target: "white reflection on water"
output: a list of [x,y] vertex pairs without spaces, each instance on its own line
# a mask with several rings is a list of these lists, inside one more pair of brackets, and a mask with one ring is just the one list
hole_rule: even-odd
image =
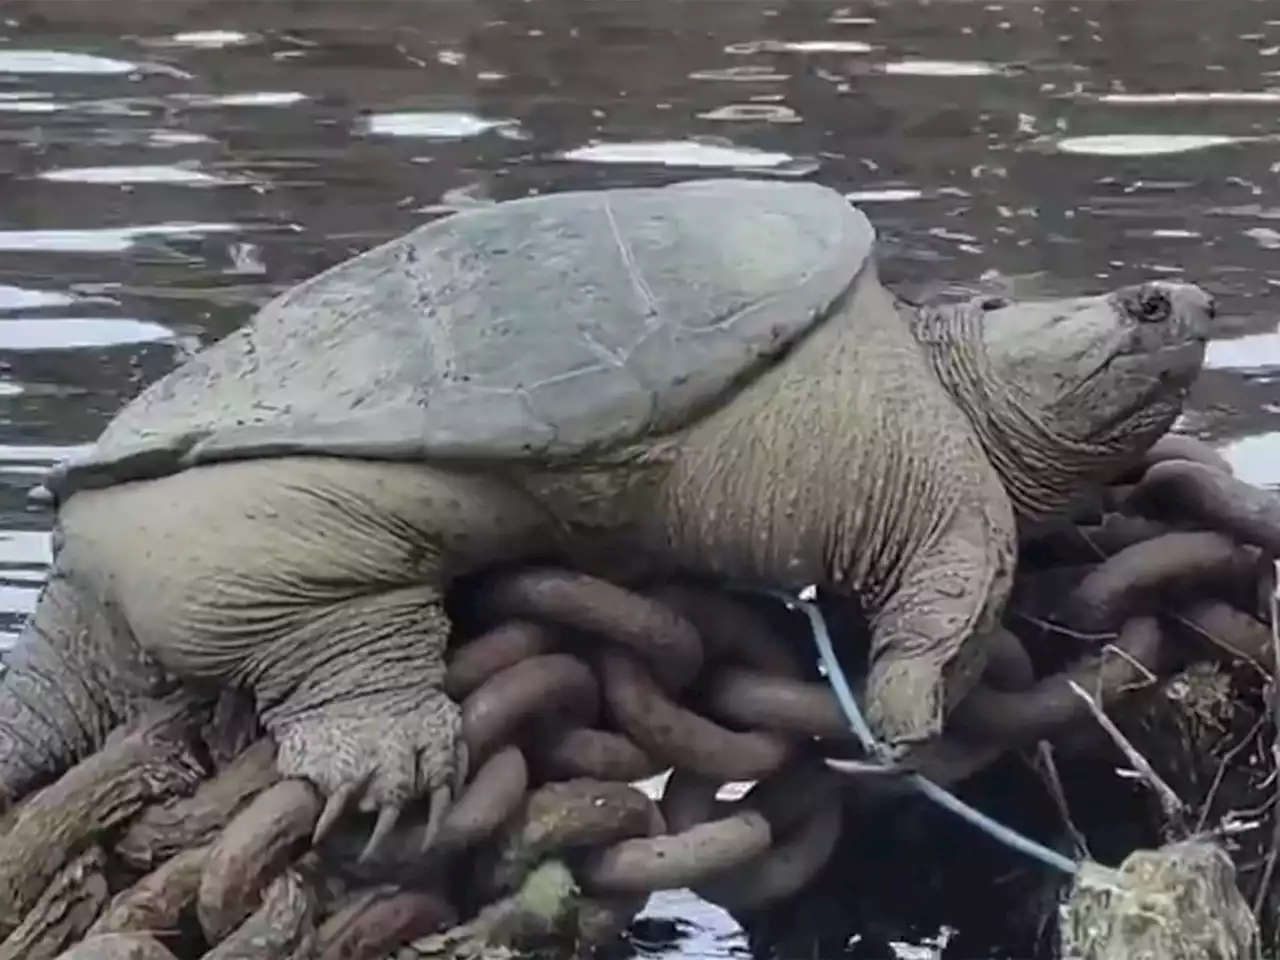
[[40,179],[53,182],[113,185],[138,184],[154,184],[200,186],[215,186],[244,184],[254,182],[245,178],[227,177],[206,172],[189,165],[146,164],[142,165],[131,165],[51,168],[35,175]]
[[1280,331],[1272,331],[1226,340],[1211,341],[1207,346],[1205,366],[1210,369],[1233,370],[1256,375],[1273,373],[1280,370]]
[[385,113],[376,113],[363,118],[357,125],[357,130],[369,135],[450,140],[459,140],[477,136],[490,131],[516,127],[517,123],[508,119],[485,118],[471,113],[458,111],[401,111]]
[[785,153],[752,148],[710,144],[693,141],[638,141],[623,143],[599,143],[572,149],[561,154],[563,159],[579,162],[629,164],[654,164],[671,166],[740,168],[774,168],[792,162],[795,158]]
[[1148,105],[1209,104],[1263,104],[1280,103],[1280,91],[1187,91],[1156,93],[1108,93],[1095,96],[1096,101],[1117,105],[1143,106]]
[[0,73],[35,74],[80,74],[119,75],[132,73],[141,69],[139,64],[112,58],[52,50],[0,50]]
[[23,351],[96,348],[129,344],[164,342],[175,339],[176,335],[170,328],[156,323],[126,318],[33,318],[0,318],[0,350]]
[[[16,640],[25,618],[33,611],[51,559],[50,536],[45,530],[0,530],[0,650],[8,649]],[[85,451],[88,446],[0,445],[0,481],[6,480],[19,488],[32,486],[41,479],[53,464],[65,458]],[[47,517],[32,515],[33,525],[47,526]]]
[[203,49],[216,49],[248,43],[253,39],[250,35],[238,31],[226,30],[185,31],[174,35],[169,41],[174,45],[191,47]]
[[971,77],[1000,75],[1007,72],[1008,68],[1001,64],[979,61],[958,61],[915,59],[907,59],[881,64],[878,70],[889,75],[931,77]]
[[1242,438],[1232,441],[1219,448],[1218,452],[1228,460],[1237,476],[1249,483],[1273,489],[1280,488],[1280,431]]
[[0,284],[0,310],[33,309],[45,307],[64,306],[74,303],[76,298],[69,294],[57,291],[35,290],[7,284]]
[[209,234],[237,232],[243,228],[233,223],[175,222],[116,228],[53,230],[0,230],[0,252],[41,251],[46,252],[99,253],[120,253],[129,250],[140,239],[157,236],[182,237],[196,237]]
[[1221,146],[1248,142],[1254,138],[1200,134],[1112,134],[1064,138],[1056,143],[1056,149],[1061,153],[1101,156],[1151,156],[1175,154]]

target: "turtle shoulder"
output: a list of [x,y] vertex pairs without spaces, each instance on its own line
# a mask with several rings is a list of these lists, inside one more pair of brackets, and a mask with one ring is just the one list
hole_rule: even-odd
[[56,492],[158,475],[202,463],[247,457],[312,454],[384,459],[563,460],[678,430],[796,342],[853,284],[876,238],[869,220],[834,190],[809,183],[714,178],[659,187],[568,192],[510,201],[433,221],[308,279],[264,305],[246,324],[151,385],[121,411],[84,456],[57,469],[48,482]]

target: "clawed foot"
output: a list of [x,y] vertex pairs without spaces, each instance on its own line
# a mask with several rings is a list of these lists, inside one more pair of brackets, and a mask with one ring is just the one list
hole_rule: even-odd
[[324,711],[282,723],[275,733],[279,744],[278,763],[282,776],[309,779],[327,799],[314,829],[313,844],[321,843],[353,801],[361,811],[378,812],[374,828],[359,858],[362,863],[373,858],[394,829],[405,807],[423,795],[431,795],[428,821],[422,837],[422,849],[429,847],[467,775],[466,749],[461,739],[461,715],[458,705],[441,692],[430,694],[409,712],[387,710],[375,701],[336,705]]

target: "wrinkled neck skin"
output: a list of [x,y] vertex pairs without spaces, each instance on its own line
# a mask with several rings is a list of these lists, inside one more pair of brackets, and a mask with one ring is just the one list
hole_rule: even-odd
[[901,302],[898,307],[905,312],[936,374],[972,424],[986,454],[1004,484],[1020,521],[1038,521],[1058,515],[1080,495],[1082,485],[1101,480],[1111,467],[1120,467],[1119,453],[1056,433],[1043,412],[1027,405],[1019,396],[1002,385],[985,351],[980,308],[970,304],[924,307]]

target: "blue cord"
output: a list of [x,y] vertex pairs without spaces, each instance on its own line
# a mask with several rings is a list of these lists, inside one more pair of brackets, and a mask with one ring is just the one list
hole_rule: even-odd
[[[906,774],[906,779],[922,793],[943,808],[972,824],[1001,843],[1064,873],[1075,876],[1079,871],[1079,864],[1060,853],[1002,824],[964,802],[947,790],[915,772]],[[836,657],[826,623],[816,604],[778,591],[766,590],[790,607],[799,607],[808,619],[824,666],[841,708],[853,731],[868,754],[876,758],[882,754],[882,749],[863,717],[843,670]]]

